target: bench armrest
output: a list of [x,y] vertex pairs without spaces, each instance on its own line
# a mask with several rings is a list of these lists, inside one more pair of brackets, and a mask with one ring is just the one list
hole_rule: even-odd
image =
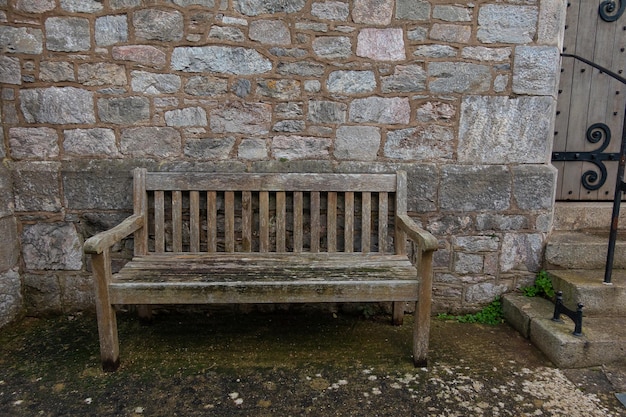
[[135,214],[127,218],[116,226],[106,231],[97,234],[88,239],[84,244],[83,250],[87,254],[99,254],[119,241],[144,226],[144,216]]
[[433,251],[438,249],[438,240],[429,232],[421,228],[406,214],[401,214],[397,216],[398,218],[398,226],[406,233],[408,238],[412,240],[418,244],[422,251]]

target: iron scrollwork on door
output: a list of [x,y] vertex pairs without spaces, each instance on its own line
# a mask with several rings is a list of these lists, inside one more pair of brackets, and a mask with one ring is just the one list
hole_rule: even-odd
[[596,167],[598,172],[591,170],[584,172],[581,178],[582,185],[588,190],[592,191],[600,189],[606,181],[607,177],[607,170],[604,161],[619,161],[620,153],[605,153],[603,152],[609,145],[611,138],[611,130],[605,123],[595,123],[588,128],[586,134],[587,141],[593,144],[601,143],[600,147],[595,150],[587,152],[553,152],[552,157],[552,161],[583,161],[591,163]]
[[602,19],[607,22],[615,22],[621,17],[624,12],[626,8],[626,1],[622,0],[617,0],[619,3],[619,8],[617,5],[616,0],[605,0],[600,4],[599,9],[599,14]]

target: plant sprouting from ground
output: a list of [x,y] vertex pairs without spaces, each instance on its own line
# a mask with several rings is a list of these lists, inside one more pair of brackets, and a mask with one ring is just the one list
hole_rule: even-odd
[[502,306],[502,304],[498,296],[495,300],[481,310],[476,313],[461,315],[452,315],[444,313],[438,315],[438,318],[445,320],[454,320],[460,323],[477,323],[482,324],[495,325],[503,323],[504,321]]
[[521,289],[525,296],[532,297],[540,296],[550,298],[554,297],[555,293],[552,285],[552,281],[546,271],[542,270],[536,275],[535,281],[533,285],[521,288]]

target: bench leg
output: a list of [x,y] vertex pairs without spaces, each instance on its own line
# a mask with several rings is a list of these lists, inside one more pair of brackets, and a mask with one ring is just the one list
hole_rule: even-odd
[[394,301],[392,304],[392,324],[395,325],[401,325],[403,324],[404,312],[405,302],[399,301]]
[[151,323],[153,318],[153,312],[152,307],[151,305],[147,305],[143,304],[145,305],[138,305],[137,307],[137,311],[139,319],[142,324],[147,325]]
[[415,310],[413,334],[413,362],[416,367],[423,367],[427,365],[427,360],[429,345],[430,324],[431,314],[432,280],[433,278],[432,263],[433,251],[427,251],[422,253],[419,264],[421,278],[421,282],[419,288],[418,299]]
[[92,262],[95,281],[95,289],[96,307],[102,367],[105,372],[111,372],[116,370],[119,366],[119,347],[116,314],[114,307],[111,305],[108,290],[108,283],[111,277],[111,270],[110,253],[108,249],[102,253],[92,255]]

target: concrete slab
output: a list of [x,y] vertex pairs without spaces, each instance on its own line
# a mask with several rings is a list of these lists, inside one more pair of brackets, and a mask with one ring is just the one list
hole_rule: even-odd
[[[545,267],[548,269],[604,269],[606,262],[609,228],[603,230],[592,230],[575,232],[569,231],[558,231],[551,234],[546,247],[545,258]],[[626,269],[626,237],[625,232],[621,231],[619,235],[616,244],[614,262],[614,268]]]

